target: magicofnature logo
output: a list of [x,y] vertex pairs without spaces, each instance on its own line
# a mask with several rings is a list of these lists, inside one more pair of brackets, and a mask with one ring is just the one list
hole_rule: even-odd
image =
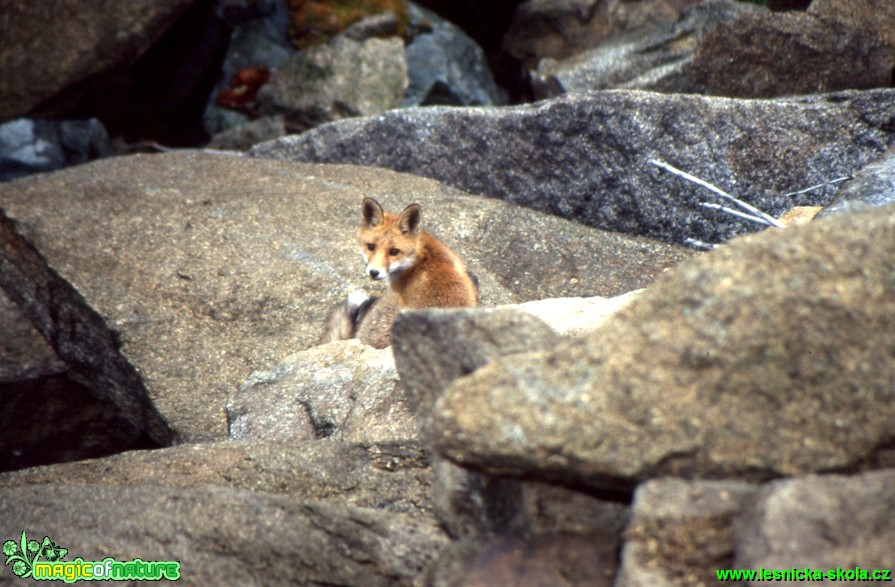
[[26,532],[22,531],[21,541],[7,540],[2,543],[2,553],[7,557],[4,564],[11,567],[14,574],[22,579],[45,580],[61,580],[67,583],[85,580],[157,581],[162,579],[175,580],[180,579],[180,561],[144,561],[138,558],[128,561],[119,561],[108,556],[101,561],[85,561],[80,556],[71,561],[64,561],[69,549],[59,547],[46,535],[42,542],[27,539]]
[[7,556],[5,563],[8,567],[12,563],[13,574],[26,579],[32,575],[34,565],[43,556],[44,560],[51,562],[61,561],[67,553],[67,549],[58,547],[46,536],[41,544],[35,540],[28,540],[23,530],[20,543],[17,544],[15,540],[6,540],[2,546],[2,553]]

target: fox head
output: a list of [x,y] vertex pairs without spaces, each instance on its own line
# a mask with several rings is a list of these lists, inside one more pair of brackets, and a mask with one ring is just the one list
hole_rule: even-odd
[[362,205],[362,223],[360,233],[361,254],[365,264],[365,273],[371,278],[380,280],[388,278],[395,279],[413,265],[421,222],[421,207],[417,204],[408,205],[399,215],[384,212],[379,203],[371,198],[364,198]]

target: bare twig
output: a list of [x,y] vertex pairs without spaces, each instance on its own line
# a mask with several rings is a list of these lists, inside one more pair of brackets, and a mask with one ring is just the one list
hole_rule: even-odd
[[844,176],[839,178],[838,178],[819,184],[797,191],[791,192],[783,195],[784,197],[788,197],[805,193],[812,191],[819,188],[834,184],[839,183],[853,179],[853,176]]
[[[664,170],[697,184],[712,192],[721,198],[733,204],[747,213],[747,214],[738,213],[733,215],[756,222],[779,228],[784,227],[784,224],[766,213],[745,202],[738,199],[717,187],[694,176],[678,169],[665,162],[653,159],[649,163]],[[719,209],[729,213],[735,212],[733,210],[722,206]]]
[[753,222],[763,224],[767,224],[767,222],[762,218],[733,209],[716,203],[701,202],[698,204],[702,207],[718,210],[731,215]]
[[141,141],[143,142],[136,143],[135,146],[154,149],[160,152],[187,152],[202,153],[222,155],[237,156],[241,157],[245,155],[242,151],[229,150],[225,150],[206,148],[187,148],[167,147],[155,141]]
[[712,250],[718,247],[718,245],[714,243],[706,243],[703,241],[693,238],[685,238],[683,243],[693,248],[704,250]]

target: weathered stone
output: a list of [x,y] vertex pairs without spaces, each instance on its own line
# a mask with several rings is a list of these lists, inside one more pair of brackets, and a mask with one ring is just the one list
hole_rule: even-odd
[[493,309],[430,309],[400,312],[393,329],[393,347],[396,365],[401,375],[401,381],[408,391],[410,406],[425,422],[431,415],[434,404],[444,389],[457,378],[467,375],[497,357],[529,350],[551,348],[558,342],[558,338],[543,321],[517,310],[497,308]]
[[222,441],[178,446],[150,451],[132,451],[109,457],[33,468],[0,474],[0,487],[75,484],[92,484],[159,487],[177,489],[224,487],[247,491],[282,495],[297,499],[312,499],[352,506],[375,508],[417,516],[432,516],[432,509],[428,492],[433,476],[425,455],[417,445],[361,445],[327,441],[296,443],[273,441],[234,442]]
[[58,358],[52,348],[28,320],[20,309],[0,289],[0,329],[4,334],[0,341],[0,385],[41,377],[62,374],[66,369],[65,364]]
[[194,585],[231,584],[310,585],[422,586],[425,570],[449,542],[433,522],[395,513],[222,488],[176,489],[163,487],[70,484],[0,488],[0,534],[4,539],[20,537],[23,529],[50,538],[60,547],[69,549],[68,560],[77,557],[96,562],[112,556],[120,561],[180,561],[183,580]]
[[391,11],[386,11],[381,13],[365,17],[347,27],[341,34],[353,40],[362,41],[376,37],[384,37],[401,36],[404,23],[400,21],[397,15]]
[[4,82],[0,91],[0,121],[26,114],[43,101],[73,83],[118,65],[131,63],[162,35],[171,23],[196,0],[140,0],[110,4],[102,0],[63,0],[49,4],[4,0],[0,6],[4,17],[0,22],[0,69]]
[[272,72],[270,80],[258,93],[262,112],[269,114],[283,114],[290,131],[301,131],[338,119],[376,114],[400,106],[408,85],[407,66],[403,43],[399,38],[382,39],[374,38],[359,42],[340,35],[325,44],[307,49],[287,59],[278,70]]
[[450,549],[431,571],[427,584],[431,587],[490,587],[496,585],[512,585],[516,587],[612,587],[617,563],[616,544],[596,539],[592,536],[564,535],[552,535],[528,539],[505,536],[474,542],[463,542]]
[[[895,90],[876,90],[806,98],[767,100],[739,100],[683,95],[664,95],[630,91],[613,91],[569,95],[531,105],[508,108],[431,108],[394,111],[374,117],[336,122],[299,135],[256,146],[251,152],[255,156],[316,162],[349,163],[394,169],[440,180],[469,191],[542,210],[589,225],[623,232],[645,234],[672,241],[721,242],[740,232],[755,231],[758,226],[697,205],[713,198],[710,193],[680,178],[666,174],[649,163],[653,159],[664,160],[715,185],[775,216],[797,205],[825,205],[829,199],[822,190],[791,196],[785,194],[854,172],[880,156],[895,140],[891,106]],[[520,264],[513,277],[558,266],[556,262],[533,264],[532,249],[513,247]],[[545,292],[540,298],[559,296]]]
[[407,390],[410,407],[416,413],[422,427],[426,428],[433,413],[434,405],[440,395],[453,381],[474,371],[497,357],[526,352],[552,349],[559,341],[559,335],[580,334],[593,330],[609,316],[633,298],[630,294],[608,300],[601,298],[564,298],[541,300],[492,308],[460,309],[432,309],[405,311],[398,316],[393,329],[393,352],[403,385]]
[[418,424],[406,406],[404,388],[400,383],[390,348],[380,350],[369,347],[356,340],[349,340],[316,347],[287,357],[271,370],[254,372],[227,404],[230,438],[237,440],[274,440],[286,443],[324,438],[369,444],[418,440]]
[[821,218],[841,213],[857,212],[871,208],[895,203],[895,149],[889,149],[883,157],[877,161],[868,165],[859,171],[852,180],[842,185],[831,202],[817,216]]
[[643,0],[636,2],[615,2],[604,0],[529,0],[518,7],[508,30],[504,37],[504,49],[531,69],[543,57],[565,58],[598,45],[605,40],[636,29],[676,20],[682,8],[696,0]]
[[[874,569],[891,569],[891,546],[895,537],[895,471],[886,470],[851,476],[813,476],[770,483],[757,492],[736,527],[736,558],[732,568],[759,569],[832,571],[833,575],[827,582],[847,582],[851,584],[868,584],[883,577],[869,575]],[[867,577],[853,574],[856,568],[868,571]],[[816,576],[804,577],[792,576],[793,580],[816,579]]]
[[256,120],[246,122],[230,128],[214,136],[206,147],[213,149],[246,151],[256,144],[278,138],[286,135],[285,118],[279,115],[277,116],[263,117]]
[[123,419],[114,406],[97,398],[95,393],[72,379],[65,370],[57,374],[35,373],[30,377],[0,384],[0,471],[14,470],[52,463],[99,457],[131,449],[154,448],[157,444],[134,436],[130,422]]
[[614,88],[638,89],[682,93],[700,93],[705,89],[694,81],[690,66],[695,52],[705,32],[723,21],[731,20],[744,13],[759,10],[758,6],[732,0],[707,0],[685,10],[680,19],[637,31],[605,42],[594,48],[561,60],[546,58],[541,60],[532,78],[532,86],[536,97],[547,98],[565,93]]
[[452,537],[474,541],[499,535],[512,535],[528,537],[563,534],[574,535],[592,535],[596,532],[602,533],[604,541],[619,543],[622,532],[629,523],[628,507],[620,502],[610,500],[621,496],[608,494],[597,496],[546,483],[491,476],[467,470],[433,454],[432,465],[434,477],[430,493],[434,509],[443,526]]
[[895,299],[891,295],[895,265],[895,208],[890,206],[867,213],[846,215],[741,239],[673,270],[588,338],[559,345],[556,350],[500,358],[450,385],[436,404],[433,428],[435,448],[444,456],[464,466],[495,474],[533,476],[601,488],[624,488],[648,478],[669,474],[692,478],[728,477],[751,480],[859,467],[893,442],[890,420],[895,371],[885,354],[895,346]]
[[[122,450],[167,445],[173,441],[174,433],[154,405],[136,369],[118,352],[121,343],[116,332],[110,329],[99,314],[86,304],[80,292],[48,265],[45,257],[19,233],[20,226],[5,215],[5,201],[0,212],[0,285],[12,301],[18,305],[31,323],[52,346],[57,355],[67,364],[69,374],[84,385],[93,395],[91,406],[115,407],[117,424],[111,432]],[[12,183],[12,192],[22,194],[27,191],[28,178]],[[56,234],[62,238],[64,247],[70,247],[72,234],[66,230]],[[58,188],[58,194],[67,195],[66,186]],[[63,215],[71,211],[66,206]]]
[[[435,478],[431,494],[437,514],[447,532],[458,540],[456,545],[441,558],[431,572],[430,585],[476,585],[487,576],[496,584],[525,584],[524,579],[554,577],[540,584],[557,585],[610,585],[615,572],[623,531],[629,522],[628,506],[565,488],[537,482],[498,478],[461,469],[441,459],[434,459]],[[567,557],[543,557],[561,543],[568,547]],[[517,567],[517,557],[524,552],[538,561],[530,566]],[[557,582],[554,573],[565,575],[571,583]],[[466,583],[472,577],[476,578],[474,583]]]
[[34,173],[50,171],[70,165],[82,163],[111,154],[112,147],[105,129],[97,119],[57,121],[18,119],[0,125],[0,181],[8,181]]
[[[422,205],[424,226],[447,242],[479,277],[483,306],[569,295],[613,295],[642,287],[665,269],[691,254],[679,248],[599,231],[488,199],[470,196],[432,181],[385,171],[346,166],[313,166],[202,153],[171,153],[108,159],[0,186],[0,207],[15,223],[3,220],[0,285],[32,311],[29,318],[102,401],[124,401],[133,393],[145,393],[183,440],[227,438],[226,401],[253,371],[273,368],[284,357],[315,343],[332,308],[358,288],[378,295],[386,285],[368,281],[358,260],[357,243],[361,197],[370,194],[391,209],[416,200]],[[147,425],[136,412],[125,430],[136,441]],[[525,252],[517,256],[504,254],[509,249]]]
[[500,535],[514,535],[526,531],[529,521],[523,509],[522,492],[522,483],[514,479],[495,477],[467,470],[433,454],[431,461],[434,477],[430,493],[435,513],[445,530],[452,538],[473,541]]
[[411,21],[419,30],[405,49],[408,70],[409,84],[402,103],[403,107],[440,104],[463,106],[501,104],[507,100],[495,83],[486,58],[481,48],[459,28],[435,14],[410,3]]
[[[888,42],[880,35],[864,29],[834,26],[810,13],[788,12],[764,14],[746,14],[735,20],[720,24],[705,35],[693,60],[693,76],[709,94],[749,98],[761,98],[891,86],[895,59],[895,42]],[[870,20],[880,18],[879,11],[873,8]],[[895,23],[894,13],[888,26]]]
[[0,472],[48,463],[88,458],[121,451],[131,447],[119,432],[120,421],[116,418],[115,410],[97,400],[93,394],[68,376],[66,365],[15,304],[0,290],[0,368]]
[[717,569],[732,568],[735,548],[734,524],[748,498],[757,490],[757,486],[733,481],[685,481],[678,479],[664,478],[646,482],[637,487],[634,498],[631,523],[625,533],[625,543],[616,587],[700,587],[718,584]]
[[626,502],[614,499],[620,497],[609,494],[593,494],[581,492],[574,489],[536,481],[523,481],[521,494],[522,510],[526,517],[526,529],[528,535],[540,535],[559,534],[599,536],[601,541],[619,546],[622,541],[622,532],[628,527],[631,517],[630,507]]
[[599,533],[601,541],[618,545],[623,531],[629,522],[629,508],[622,503],[607,499],[610,495],[599,497],[567,488],[536,481],[521,481],[516,479],[495,477],[461,468],[434,455],[432,461],[434,477],[430,493],[435,513],[448,533],[459,541],[474,542],[498,536],[515,536],[527,538],[561,535],[595,536]]
[[515,308],[532,315],[542,320],[556,333],[563,336],[581,336],[595,330],[600,326],[611,316],[634,300],[644,290],[637,290],[610,298],[597,297],[581,298],[556,298],[530,301],[508,307]]
[[890,46],[895,47],[895,4],[888,2],[879,2],[875,0],[813,0],[807,13],[835,27],[840,27],[851,31],[871,41],[881,41]]

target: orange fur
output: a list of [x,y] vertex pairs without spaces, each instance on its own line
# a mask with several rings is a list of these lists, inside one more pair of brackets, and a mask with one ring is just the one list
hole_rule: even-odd
[[477,303],[477,282],[460,258],[444,244],[430,234],[420,230],[421,208],[416,204],[409,206],[399,215],[385,213],[377,202],[370,198],[365,198],[362,206],[363,218],[360,234],[360,245],[367,275],[376,279],[388,279],[393,293],[373,299],[362,292],[355,292],[333,310],[317,344],[355,338],[378,349],[391,345],[391,329],[400,309],[434,307],[474,307]]
[[362,205],[363,220],[360,232],[361,250],[366,266],[365,271],[369,277],[389,280],[390,286],[397,296],[399,308],[448,307],[474,307],[477,303],[477,287],[461,259],[442,242],[420,229],[421,219],[421,207],[417,204],[412,204],[399,214],[385,213],[377,202],[371,198],[365,198]]

